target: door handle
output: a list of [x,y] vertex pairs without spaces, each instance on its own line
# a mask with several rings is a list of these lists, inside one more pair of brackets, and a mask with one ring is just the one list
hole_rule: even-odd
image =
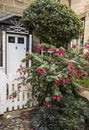
[[17,47],[16,48],[17,50]]

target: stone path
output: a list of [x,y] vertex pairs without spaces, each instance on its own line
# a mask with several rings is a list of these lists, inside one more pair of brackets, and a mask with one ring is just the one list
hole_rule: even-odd
[[22,110],[11,112],[6,113],[2,116],[0,116],[0,130],[30,130],[29,126],[30,120],[30,118],[32,118],[30,113],[32,113],[30,109],[26,109],[28,110],[23,110],[25,111]]

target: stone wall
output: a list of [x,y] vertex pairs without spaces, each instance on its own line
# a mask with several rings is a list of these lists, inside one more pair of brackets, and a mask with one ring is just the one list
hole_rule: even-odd
[[4,15],[13,14],[11,13],[16,14],[20,14],[21,15],[24,9],[29,5],[30,5],[30,1],[32,0],[0,0],[0,17],[3,17],[3,13]]
[[[86,43],[89,38],[89,0],[71,0],[71,8],[76,12],[74,13],[78,14],[81,19],[84,18],[85,18],[85,22],[84,35],[84,45]],[[61,0],[63,3],[68,4],[68,0]]]

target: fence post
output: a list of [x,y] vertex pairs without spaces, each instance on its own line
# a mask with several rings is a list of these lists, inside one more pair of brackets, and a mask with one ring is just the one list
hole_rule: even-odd
[[1,75],[0,73],[0,115],[4,114],[6,107],[6,75],[2,73]]

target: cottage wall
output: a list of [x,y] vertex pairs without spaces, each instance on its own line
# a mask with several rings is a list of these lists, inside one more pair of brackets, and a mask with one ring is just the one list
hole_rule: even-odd
[[[81,19],[83,18],[84,19],[85,17],[84,33],[84,45],[86,43],[89,38],[89,0],[71,0],[71,8],[79,15]],[[68,0],[62,0],[60,1],[66,4],[68,4]]]
[[23,10],[29,5],[31,0],[0,0],[0,17],[3,17],[3,15],[15,13],[13,14],[22,14]]

